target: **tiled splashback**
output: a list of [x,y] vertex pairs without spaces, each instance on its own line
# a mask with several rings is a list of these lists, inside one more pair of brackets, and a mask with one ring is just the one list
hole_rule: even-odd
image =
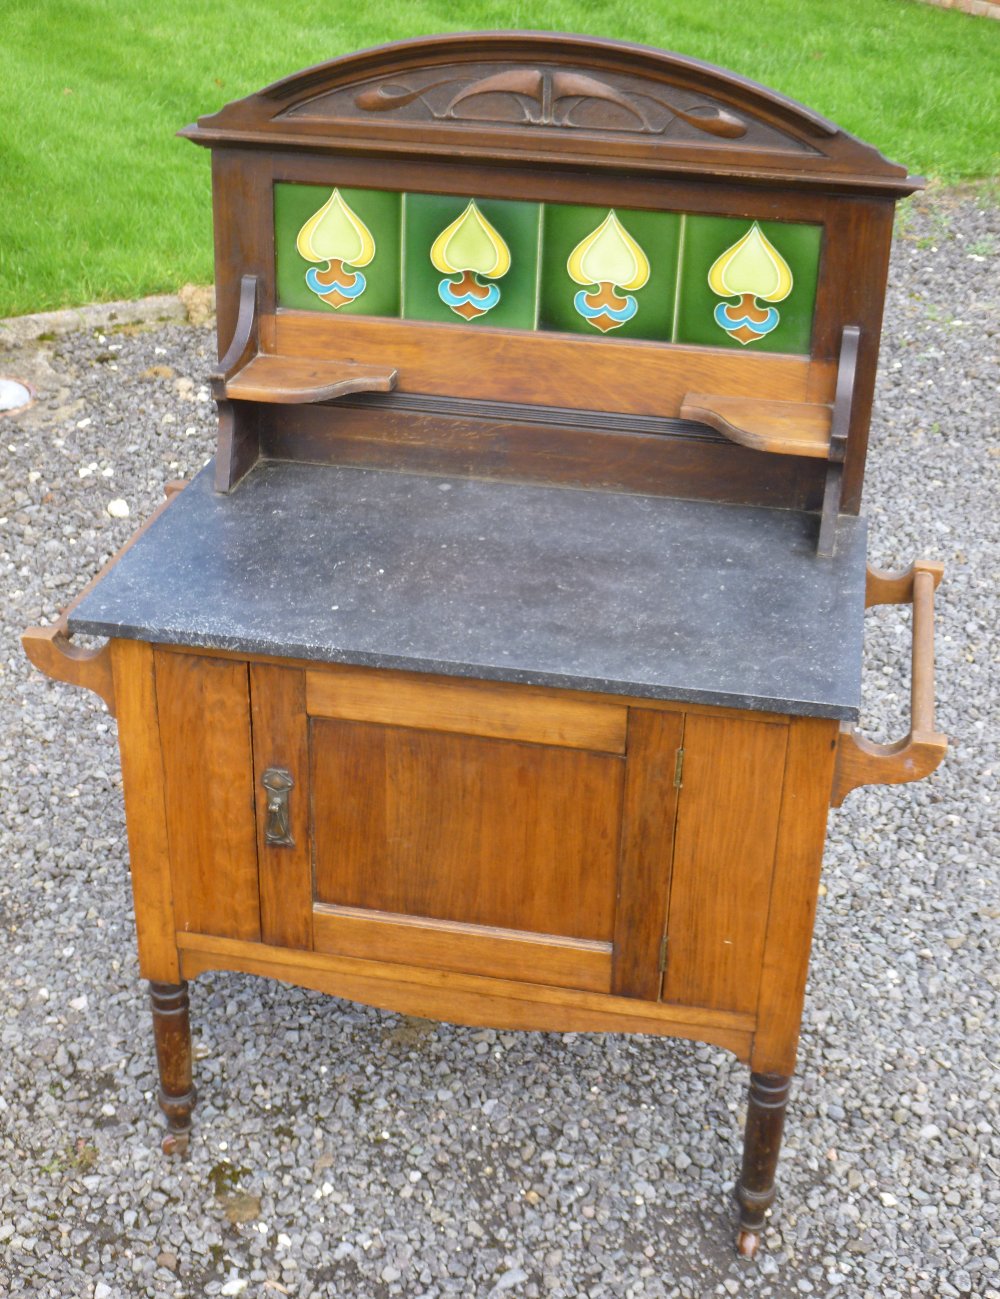
[[277,293],[279,307],[451,323],[463,328],[492,326],[798,353],[809,352],[821,240],[821,226],[602,207],[534,203],[280,183],[274,187]]

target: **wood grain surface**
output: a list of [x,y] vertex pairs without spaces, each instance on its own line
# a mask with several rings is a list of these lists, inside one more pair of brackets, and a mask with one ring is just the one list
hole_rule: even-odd
[[662,977],[660,954],[666,928],[678,788],[676,781],[684,729],[684,715],[633,708],[629,711],[628,752],[615,924],[612,990],[616,994],[655,1000],[659,999]]
[[624,762],[621,758],[576,750],[397,727],[322,719],[312,722],[312,788],[314,815],[316,900],[337,905],[603,941],[612,939]]
[[165,655],[154,650],[157,706],[173,884],[176,929],[188,929],[244,939],[260,939],[259,900],[247,664],[216,661],[196,656]]
[[210,969],[228,969],[260,974],[386,1009],[459,1024],[539,1031],[631,1032],[675,1036],[711,1042],[734,1052],[740,1060],[748,1060],[754,1017],[745,1014],[662,1004],[584,991],[550,987],[524,981],[495,978],[317,953],[291,952],[281,948],[187,933],[178,936],[183,976],[189,978]]
[[177,983],[179,975],[163,765],[158,728],[156,684],[153,649],[147,643],[116,639],[111,642],[130,867],[137,930],[140,970],[143,978],[168,983]]
[[780,354],[737,354],[724,349],[620,340],[596,340],[557,334],[494,329],[467,333],[445,324],[352,317],[340,318],[284,309],[275,318],[275,352],[288,357],[331,357],[398,369],[397,388],[402,391],[652,415],[678,416],[683,397],[689,392],[807,402],[831,401],[836,372],[833,363]]
[[476,973],[607,993],[611,990],[611,947],[610,943],[434,919],[318,904],[314,911],[315,950],[329,953],[469,973]]
[[335,672],[316,670],[306,672],[306,703],[311,716],[365,721],[622,754],[625,750],[627,715],[625,707],[567,697],[559,691],[503,684],[426,677],[418,674],[390,673],[344,667]]
[[775,856],[775,867],[767,904],[767,925],[758,998],[758,1027],[754,1040],[752,1062],[756,1072],[791,1074],[794,1070],[828,814],[828,790],[832,780],[838,723],[824,719],[799,718],[789,723],[781,808],[781,821]]
[[747,721],[688,717],[685,725],[683,782],[679,803],[669,915],[667,964],[663,996],[668,1001],[755,1013],[780,809],[787,727]]
[[[259,865],[260,920],[262,942],[294,948],[312,948],[312,851],[310,807],[308,737],[304,675],[300,670],[255,662],[250,663],[250,687],[255,794],[257,798],[257,849]],[[265,791],[261,783],[264,772],[272,766],[287,770],[294,781],[288,800],[292,846],[273,846],[266,841]]]

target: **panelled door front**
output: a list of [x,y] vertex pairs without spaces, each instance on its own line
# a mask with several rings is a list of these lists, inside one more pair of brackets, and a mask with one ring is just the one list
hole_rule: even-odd
[[659,996],[662,940],[666,922],[676,798],[675,772],[684,716],[571,697],[553,691],[347,668],[296,669],[252,663],[250,673],[263,941],[340,955],[655,999]]

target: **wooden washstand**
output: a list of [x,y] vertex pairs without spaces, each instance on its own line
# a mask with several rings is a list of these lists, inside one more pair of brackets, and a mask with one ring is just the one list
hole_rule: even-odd
[[[529,33],[450,36],[383,47],[312,68],[227,107],[181,133],[212,150],[220,362],[211,378],[220,416],[215,466],[178,492],[55,626],[25,633],[26,653],[49,676],[98,691],[118,720],[141,970],[150,982],[168,1152],[187,1149],[194,1101],[186,981],[211,968],[256,973],[414,1015],[511,1029],[638,1032],[698,1039],[730,1049],[752,1069],[739,1190],[741,1254],[754,1255],[769,1208],[800,1023],[828,809],[859,785],[919,780],[938,766],[947,744],[933,723],[933,602],[942,567],[923,562],[896,576],[867,570],[860,505],[894,206],[920,182],[817,115],[751,82],[674,54],[590,39]],[[857,732],[863,610],[873,603],[913,604],[912,729],[903,741],[877,746]],[[97,652],[73,648],[74,630],[108,637]]]

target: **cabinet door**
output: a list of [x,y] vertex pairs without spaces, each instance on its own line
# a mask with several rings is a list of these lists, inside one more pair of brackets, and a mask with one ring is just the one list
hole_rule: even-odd
[[[661,832],[677,745],[660,752],[680,720],[631,721],[624,705],[567,698],[558,692],[349,669],[296,670],[256,664],[251,667],[255,766],[258,791],[267,768],[283,768],[291,776],[287,845],[260,844],[263,939],[342,955],[590,990],[656,997],[659,991],[658,954],[665,918],[671,830]],[[637,979],[634,938],[638,932],[650,964]],[[643,763],[632,769],[632,743]]]

